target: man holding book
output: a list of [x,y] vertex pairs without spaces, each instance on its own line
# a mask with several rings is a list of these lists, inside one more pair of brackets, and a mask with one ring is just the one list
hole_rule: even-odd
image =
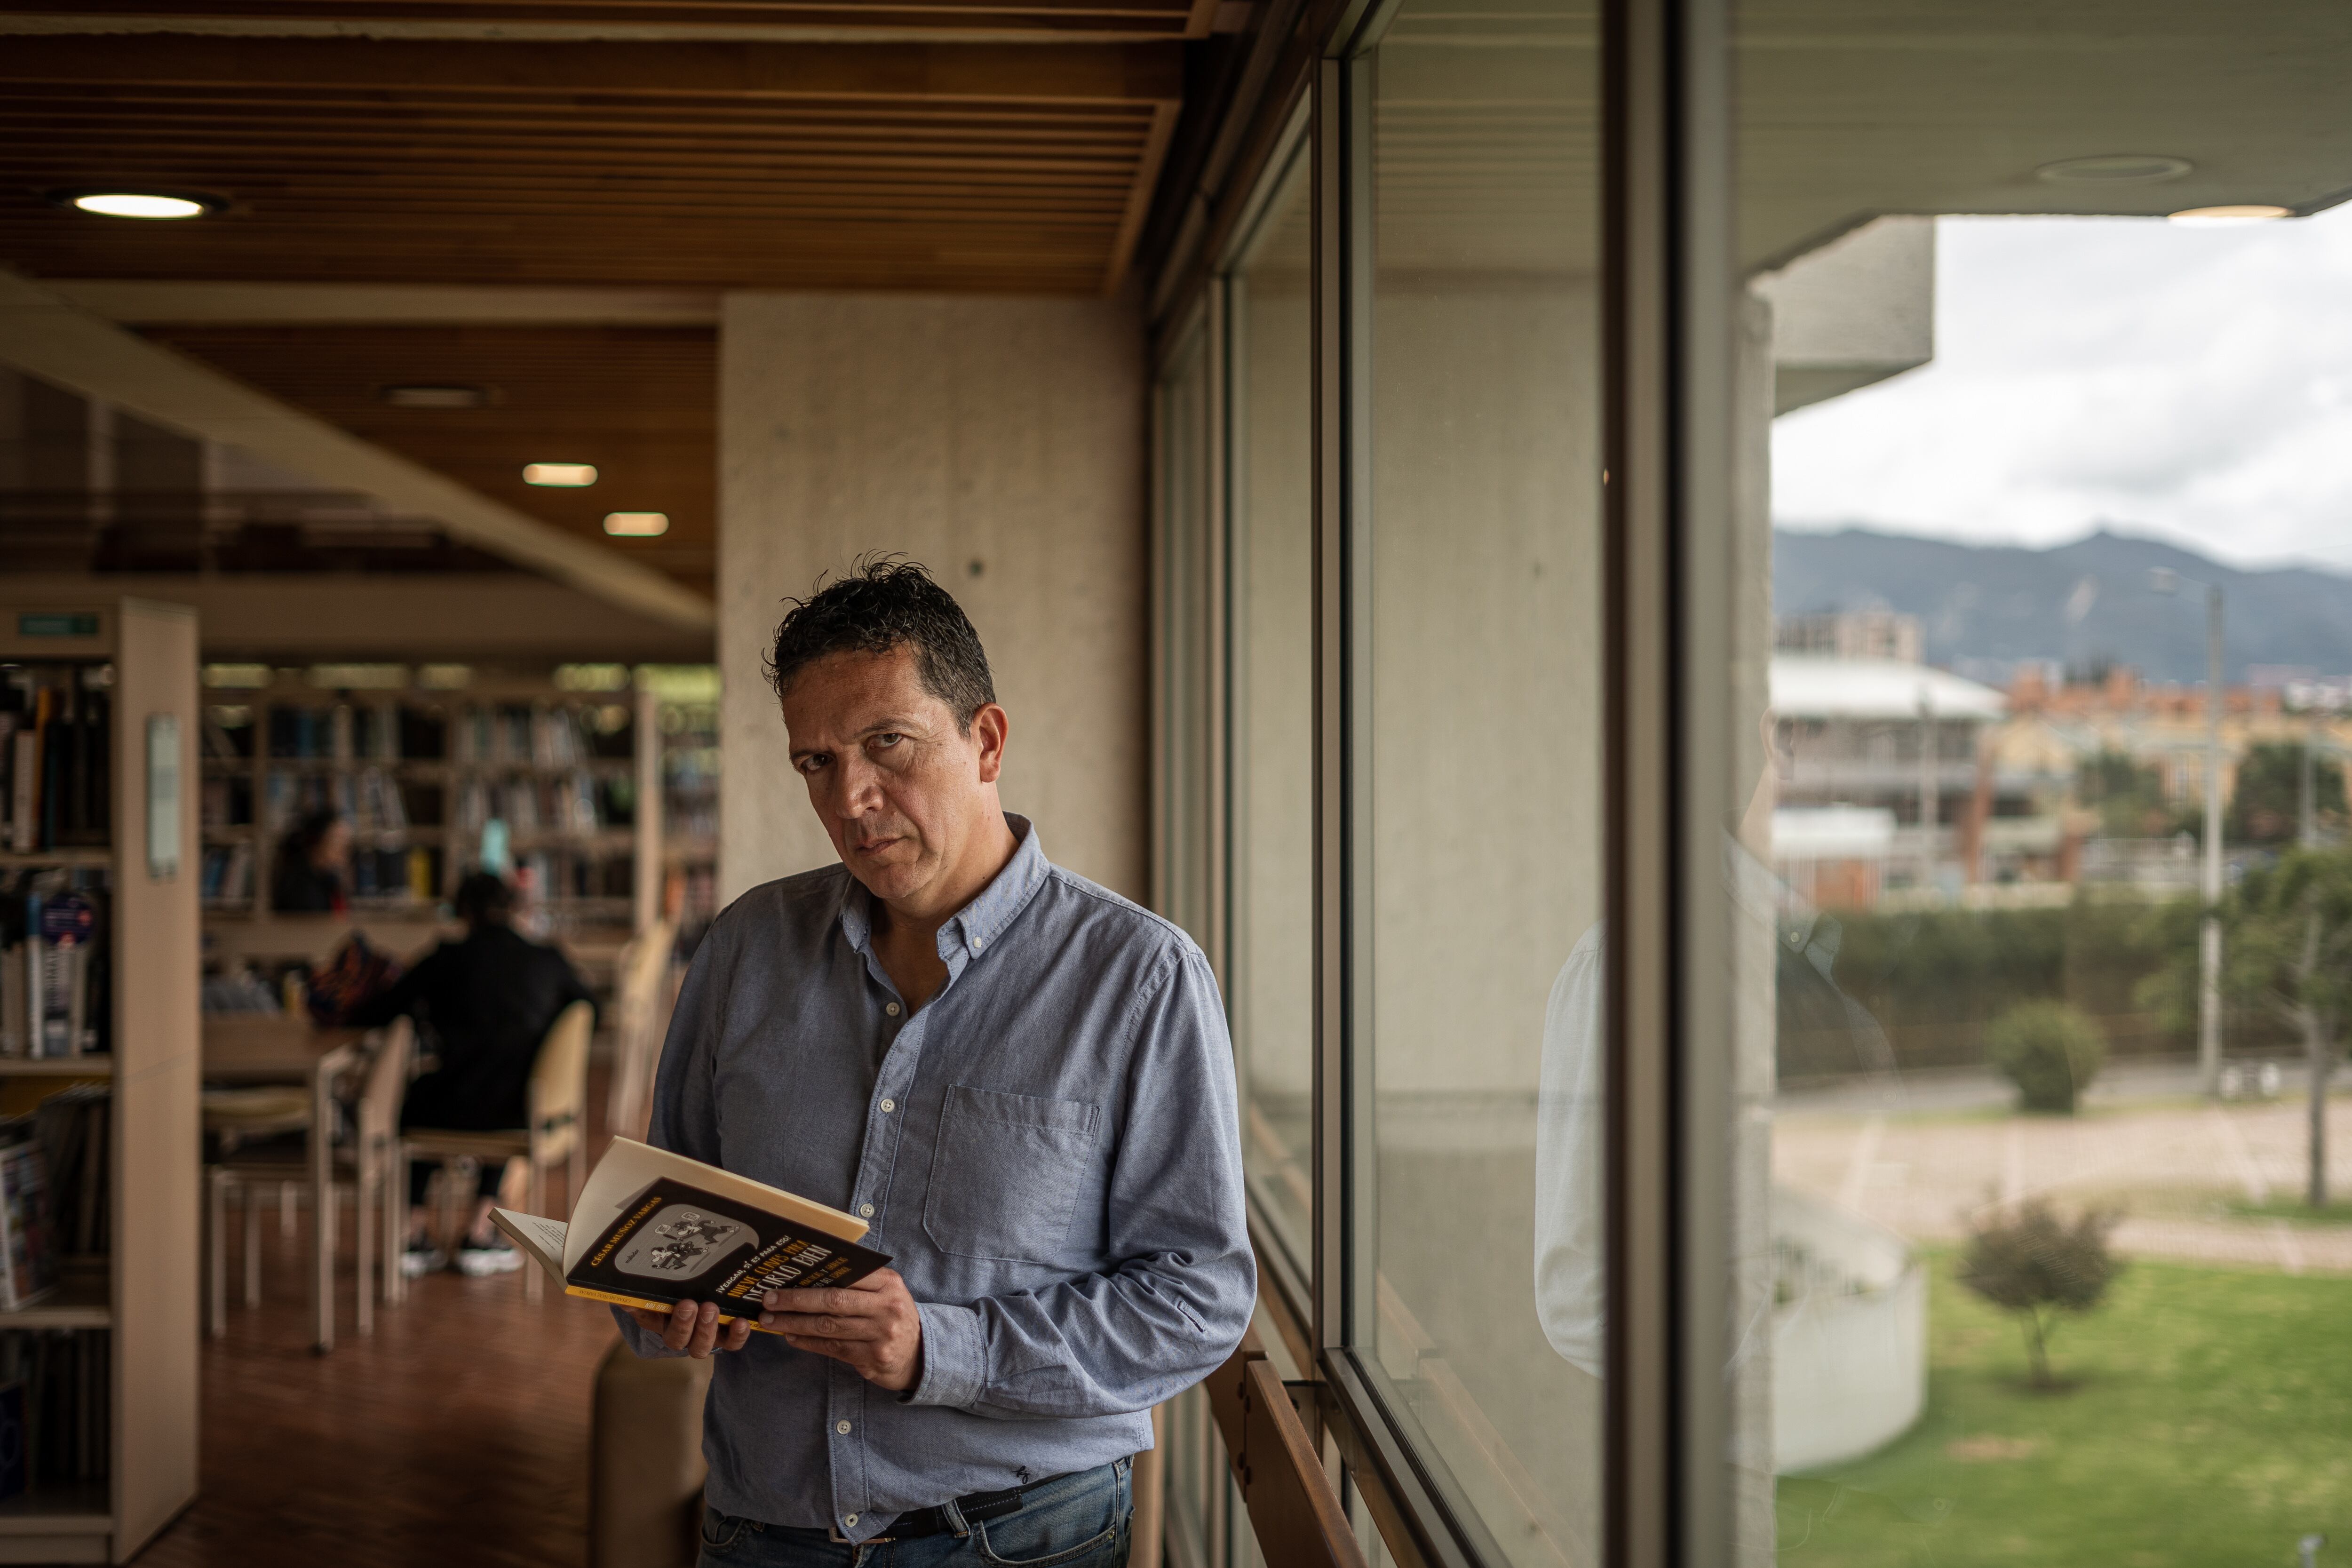
[[1176,927],[1046,860],[1037,828],[997,800],[1009,727],[976,634],[954,600],[918,565],[882,560],[794,605],[778,630],[771,664],[795,765],[842,863],[752,889],[710,927],[679,999],[656,1087],[652,1142],[858,1215],[894,1264],[845,1288],[770,1291],[755,1334],[707,1302],[618,1313],[640,1354],[724,1354],[706,1404],[704,1563],[777,1568],[865,1563],[887,1541],[891,1563],[1121,1563],[1129,1548],[1130,1457],[1151,1444],[1148,1410],[1213,1371],[1243,1336],[1255,1296],[1245,1226],[1232,1058],[1215,981],[1200,952]]

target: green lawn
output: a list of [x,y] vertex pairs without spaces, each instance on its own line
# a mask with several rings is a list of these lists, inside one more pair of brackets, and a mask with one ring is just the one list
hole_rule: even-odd
[[2293,1568],[2297,1538],[2314,1530],[2333,1539],[2318,1559],[2324,1568],[2352,1568],[2352,1279],[2275,1275],[2134,1262],[2103,1308],[2063,1325],[2053,1342],[2053,1368],[2075,1385],[2062,1394],[2033,1394],[2024,1384],[2025,1354],[2016,1326],[1953,1284],[1951,1255],[1931,1255],[1930,1394],[1921,1426],[1881,1454],[1815,1477],[1784,1479],[1780,1487],[1780,1562],[1790,1568],[1970,1568],[1979,1564],[2091,1568]]

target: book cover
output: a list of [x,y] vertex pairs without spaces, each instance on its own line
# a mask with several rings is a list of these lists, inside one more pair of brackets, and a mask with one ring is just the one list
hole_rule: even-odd
[[0,1148],[0,1310],[18,1310],[47,1297],[58,1285],[58,1263],[47,1230],[47,1195],[40,1152],[26,1128],[13,1142]]
[[492,1220],[526,1255],[536,1259],[568,1294],[661,1310],[687,1300],[718,1302],[722,1321],[756,1317],[766,1290],[850,1285],[888,1264],[889,1257],[859,1245],[867,1226],[854,1216],[684,1156],[618,1138],[584,1186],[570,1224],[498,1209]]

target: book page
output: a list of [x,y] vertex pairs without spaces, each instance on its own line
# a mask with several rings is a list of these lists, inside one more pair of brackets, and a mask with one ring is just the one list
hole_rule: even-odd
[[568,1228],[564,1222],[504,1208],[493,1208],[491,1221],[520,1248],[535,1259],[555,1278],[560,1287],[563,1282],[563,1265]]

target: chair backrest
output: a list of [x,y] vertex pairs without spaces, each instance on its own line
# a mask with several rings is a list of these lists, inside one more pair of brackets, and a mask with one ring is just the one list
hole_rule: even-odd
[[663,1027],[668,973],[675,947],[676,924],[664,919],[642,931],[624,948],[617,963],[613,1075],[608,1096],[607,1119],[611,1131],[626,1136],[641,1136]]
[[372,1147],[394,1136],[409,1079],[413,1045],[413,1024],[403,1016],[387,1025],[364,1076],[354,1118],[361,1144]]
[[564,1007],[543,1037],[535,1058],[529,1085],[532,1132],[572,1128],[574,1135],[584,1135],[587,1061],[594,1012],[587,1001],[577,1001]]

